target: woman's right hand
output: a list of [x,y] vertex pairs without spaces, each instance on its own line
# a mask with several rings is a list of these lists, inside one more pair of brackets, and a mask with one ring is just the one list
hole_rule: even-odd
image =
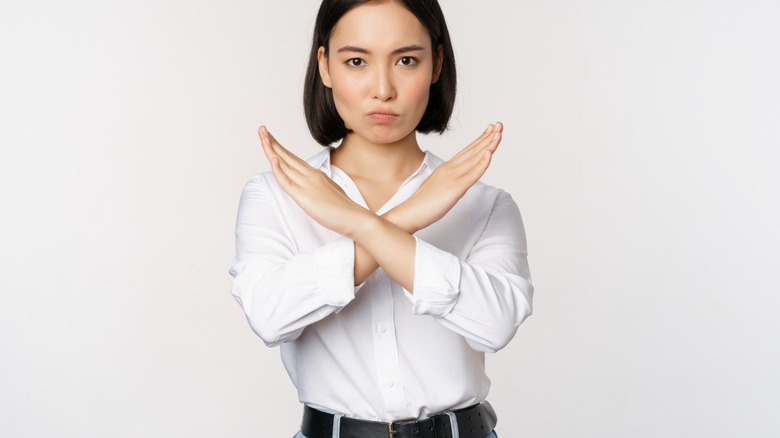
[[485,172],[489,166],[493,154],[496,150],[502,138],[503,126],[501,122],[489,125],[482,135],[449,160],[437,167],[431,175],[426,179],[412,196],[386,214],[387,219],[409,232],[413,233],[430,225],[442,218],[457,203],[470,187],[474,185]]
[[339,186],[323,172],[314,168],[282,146],[265,126],[261,126],[258,131],[264,153],[269,161],[275,178],[280,186],[310,217],[321,225],[343,235],[351,237],[352,233],[366,217],[374,216],[371,212],[351,200],[341,187]]

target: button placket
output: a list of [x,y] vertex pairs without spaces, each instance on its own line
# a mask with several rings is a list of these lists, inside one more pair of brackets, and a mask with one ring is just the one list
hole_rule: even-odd
[[[377,273],[373,274],[374,288],[371,292],[375,298],[372,302],[372,321],[374,345],[374,355],[376,371],[376,384],[388,410],[388,414],[397,415],[404,415],[406,407],[406,395],[400,377],[398,345],[395,333],[394,320],[394,303],[392,287],[392,283],[381,269]],[[383,282],[377,278],[382,278]]]

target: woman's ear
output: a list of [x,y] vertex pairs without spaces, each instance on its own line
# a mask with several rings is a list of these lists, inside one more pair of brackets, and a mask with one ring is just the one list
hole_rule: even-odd
[[329,73],[328,59],[325,53],[325,48],[322,46],[320,46],[317,53],[317,57],[320,77],[324,86],[328,88],[332,88],[331,79]]
[[443,45],[438,45],[434,62],[434,67],[433,71],[431,84],[435,84],[439,79],[441,73],[443,62]]

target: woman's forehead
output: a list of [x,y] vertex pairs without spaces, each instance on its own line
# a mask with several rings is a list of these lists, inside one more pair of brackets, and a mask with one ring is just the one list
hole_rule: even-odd
[[376,4],[372,3],[363,4],[352,9],[338,20],[331,33],[330,42],[330,50],[337,50],[342,46],[360,47],[372,51],[392,51],[399,47],[416,45],[429,48],[431,44],[429,33],[416,16],[398,3],[391,1]]

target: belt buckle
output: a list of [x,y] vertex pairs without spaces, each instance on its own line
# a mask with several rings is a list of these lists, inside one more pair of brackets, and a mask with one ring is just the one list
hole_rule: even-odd
[[394,420],[388,423],[388,433],[390,438],[392,438],[399,432],[392,427],[397,423],[409,422],[413,421],[417,421],[417,417],[408,417],[410,418],[406,418]]

